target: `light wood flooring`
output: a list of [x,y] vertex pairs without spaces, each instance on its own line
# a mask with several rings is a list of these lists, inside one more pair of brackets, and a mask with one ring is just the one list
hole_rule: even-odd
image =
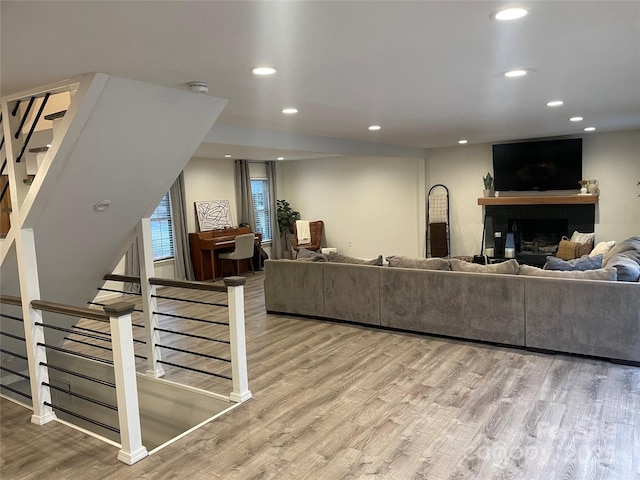
[[29,423],[29,411],[5,399],[0,400],[0,477],[4,479],[286,479],[603,479],[640,480],[640,368],[560,355],[554,356],[467,342],[380,330],[287,316],[265,315],[262,288],[262,273],[248,278],[246,291],[249,380],[254,398],[222,417],[131,467],[116,461],[117,449],[54,422],[40,427]]

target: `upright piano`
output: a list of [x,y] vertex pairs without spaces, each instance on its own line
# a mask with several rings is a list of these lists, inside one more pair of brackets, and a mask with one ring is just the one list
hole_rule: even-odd
[[[252,233],[249,227],[234,227],[189,234],[189,242],[191,254],[191,259],[194,271],[195,279],[200,281],[209,280],[221,277],[224,273],[221,268],[221,264],[217,254],[222,251],[232,251],[235,246],[235,237],[242,234]],[[251,270],[249,263],[252,259],[240,261],[241,269]],[[260,251],[262,236],[260,233],[256,233],[256,243],[259,253]],[[227,262],[227,266],[231,267],[230,262]]]

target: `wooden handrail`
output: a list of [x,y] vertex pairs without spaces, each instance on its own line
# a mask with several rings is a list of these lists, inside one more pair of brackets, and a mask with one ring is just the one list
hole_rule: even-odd
[[[176,280],[154,277],[149,279],[149,284],[160,286],[166,286],[190,289],[198,290],[222,292],[227,292],[227,287],[220,285],[216,285],[209,282]],[[140,277],[115,274],[107,274],[103,276],[103,280],[110,281],[119,281],[129,283],[140,283]]]
[[36,309],[53,313],[74,316],[72,317],[84,318],[109,323],[109,317],[105,312],[94,309],[73,306],[52,302],[40,300],[33,300],[30,305]]
[[107,274],[103,276],[103,280],[108,281],[119,281],[129,283],[140,283],[140,277],[138,276],[133,276],[114,274]]
[[149,284],[155,285],[175,287],[198,290],[222,292],[227,292],[226,286],[219,285],[215,285],[209,282],[176,280],[152,277],[153,278],[149,278]]
[[18,306],[22,306],[22,301],[20,297],[18,297],[7,295],[0,295],[0,303]]

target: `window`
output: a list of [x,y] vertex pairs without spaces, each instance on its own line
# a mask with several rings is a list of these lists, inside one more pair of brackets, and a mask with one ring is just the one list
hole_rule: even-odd
[[267,179],[263,178],[251,179],[251,185],[253,204],[256,222],[256,231],[262,234],[262,242],[270,242],[272,239],[270,195]]
[[154,261],[166,259],[174,257],[174,240],[170,198],[169,193],[166,193],[158,206],[150,218],[153,256]]

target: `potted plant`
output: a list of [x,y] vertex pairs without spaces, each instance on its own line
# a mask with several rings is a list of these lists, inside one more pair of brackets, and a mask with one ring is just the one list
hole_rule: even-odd
[[484,197],[490,197],[494,196],[494,180],[489,171],[486,176],[483,177],[484,188],[483,193]]
[[294,210],[286,200],[277,200],[277,217],[279,230],[283,240],[283,257],[291,256],[291,242],[289,241],[290,237],[293,233],[293,228],[295,221],[300,219],[300,213]]

